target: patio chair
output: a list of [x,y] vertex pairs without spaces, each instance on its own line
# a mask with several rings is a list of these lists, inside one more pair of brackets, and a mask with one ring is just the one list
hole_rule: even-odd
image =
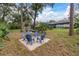
[[40,32],[36,31],[34,33],[34,38],[35,36],[38,42],[39,33]]
[[23,31],[21,34],[21,39],[25,40],[25,35],[26,35]]
[[46,33],[47,32],[43,32],[41,36],[40,37],[39,41],[41,44],[44,39],[46,34]]
[[39,36],[39,35],[38,31],[35,31],[34,34],[35,37]]
[[33,42],[34,39],[32,39],[32,36],[28,34],[27,33],[26,38],[27,42],[31,44],[32,46]]
[[46,32],[43,32],[41,36],[41,40],[43,40],[45,38]]

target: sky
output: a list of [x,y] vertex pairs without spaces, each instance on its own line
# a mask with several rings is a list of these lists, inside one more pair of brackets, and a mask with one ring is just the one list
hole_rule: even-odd
[[68,5],[70,4],[65,3],[56,3],[56,5],[55,3],[53,7],[49,6],[47,6],[47,7],[43,9],[42,13],[39,13],[38,17],[35,19],[38,21],[44,22],[48,22],[50,20],[55,20],[56,21],[61,20],[68,17],[69,13],[70,6]]

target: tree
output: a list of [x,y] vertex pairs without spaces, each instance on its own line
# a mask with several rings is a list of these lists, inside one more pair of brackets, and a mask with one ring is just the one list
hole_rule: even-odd
[[4,3],[6,4],[2,3],[1,2],[0,7],[1,17],[1,21],[5,21],[5,17],[10,14],[11,10],[12,11],[11,7],[15,4]]
[[42,3],[33,3],[31,7],[34,12],[34,16],[33,21],[34,19],[33,28],[35,28],[36,22],[36,17],[37,17],[39,12],[42,12],[43,8],[47,6],[51,6],[53,8],[54,3],[44,3],[46,4]]
[[70,23],[69,32],[69,36],[72,36],[74,32],[74,22],[73,24],[74,16],[74,3],[70,3]]
[[21,18],[20,14],[16,13],[13,13],[12,15],[12,19],[11,17],[10,21],[8,21],[9,27],[11,29],[21,29],[21,20],[20,16]]
[[32,9],[34,12],[34,17],[33,21],[34,19],[33,28],[35,28],[36,20],[36,18],[38,14],[38,12],[42,12],[43,8],[43,4],[41,3],[33,3],[32,5]]
[[[30,7],[31,5],[27,3],[21,3],[19,4],[18,5],[18,9],[19,13],[21,16],[21,31],[24,32],[25,30],[25,25],[30,23],[32,19],[31,18],[30,16],[33,16],[31,15],[30,14]],[[29,21],[29,22],[28,23],[28,21]]]
[[22,32],[24,27],[23,22],[23,12],[22,7],[23,9],[23,4],[20,4],[21,8],[20,7],[21,17],[21,30]]
[[51,20],[47,23],[55,23],[57,21],[53,20]]

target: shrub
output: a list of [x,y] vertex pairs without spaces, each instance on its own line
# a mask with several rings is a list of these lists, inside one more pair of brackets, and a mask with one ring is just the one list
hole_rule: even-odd
[[37,30],[42,32],[47,30],[47,28],[48,28],[46,24],[42,23],[40,23],[34,28]]
[[3,23],[0,23],[0,48],[1,50],[4,46],[3,45],[3,40],[9,32],[7,24]]
[[4,38],[9,32],[8,26],[4,23],[0,23],[0,38]]
[[48,29],[51,30],[55,27],[48,26]]
[[76,31],[77,34],[79,34],[79,28],[77,28]]
[[9,23],[11,24],[7,24],[9,25],[9,29],[21,29],[21,25],[13,23]]
[[79,16],[76,17],[75,27],[78,28],[79,28]]

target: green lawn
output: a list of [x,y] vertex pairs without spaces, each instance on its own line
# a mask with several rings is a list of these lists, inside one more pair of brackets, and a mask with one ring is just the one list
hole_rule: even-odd
[[0,55],[79,55],[79,35],[75,34],[72,36],[68,36],[68,29],[52,29],[54,30],[49,30],[45,31],[47,32],[46,38],[47,36],[50,40],[51,39],[47,44],[45,44],[42,46],[33,51],[32,52],[28,51],[28,49],[23,46],[25,45],[23,45],[19,42],[20,36],[21,35],[20,30],[12,30],[10,34],[8,35],[10,40],[8,41],[4,41],[5,45],[4,49],[0,50]]
[[[54,30],[48,30],[47,33],[50,35],[47,35],[49,38],[53,39],[54,43],[58,46],[60,44],[62,45],[62,44],[65,45],[64,48],[67,48],[70,53],[70,55],[79,55],[79,35],[76,34],[76,33],[74,33],[74,35],[73,36],[68,36],[68,32],[70,31],[68,29],[54,29]],[[74,32],[76,32],[75,29]],[[51,36],[50,36],[51,35]]]

